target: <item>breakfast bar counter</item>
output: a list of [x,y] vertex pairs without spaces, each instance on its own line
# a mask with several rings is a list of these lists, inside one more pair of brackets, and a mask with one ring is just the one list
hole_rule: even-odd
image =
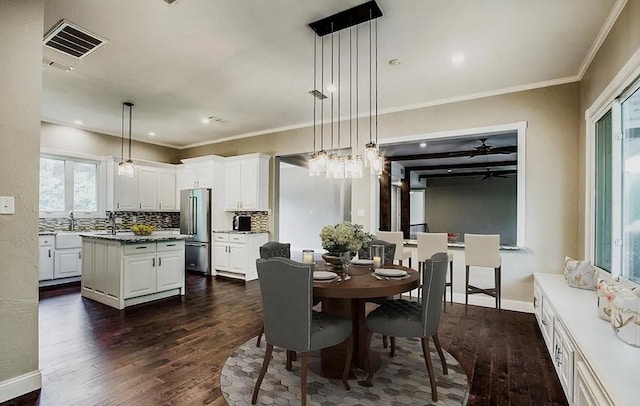
[[189,236],[168,232],[156,232],[149,235],[135,235],[131,233],[108,234],[104,233],[90,233],[82,234],[82,263],[83,271],[81,287],[81,293],[83,297],[120,309],[133,305],[178,295],[185,295],[185,240]]

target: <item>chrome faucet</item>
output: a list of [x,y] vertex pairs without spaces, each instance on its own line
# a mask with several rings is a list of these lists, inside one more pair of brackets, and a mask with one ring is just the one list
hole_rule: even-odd
[[111,211],[108,216],[109,225],[106,228],[111,230],[111,234],[114,235],[116,234],[116,219],[115,212]]
[[73,211],[70,211],[69,214],[69,231],[75,231],[77,220],[75,220]]

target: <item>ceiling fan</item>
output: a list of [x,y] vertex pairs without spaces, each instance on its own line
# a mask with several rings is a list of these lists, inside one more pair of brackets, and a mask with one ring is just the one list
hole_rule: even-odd
[[507,178],[507,176],[503,174],[495,172],[493,172],[490,168],[486,168],[487,172],[484,175],[481,180],[486,180],[492,178]]
[[[469,157],[472,157],[480,155],[488,155],[494,148],[492,145],[488,145],[486,144],[487,138],[482,138],[478,140],[482,143],[481,144],[480,146],[474,147],[474,151],[472,151],[469,155]],[[505,154],[509,154],[512,152],[507,150],[503,151],[499,150],[499,148],[496,148],[499,151],[495,151],[498,153]]]

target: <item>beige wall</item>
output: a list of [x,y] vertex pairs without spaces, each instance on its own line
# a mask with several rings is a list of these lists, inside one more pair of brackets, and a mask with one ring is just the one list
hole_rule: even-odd
[[[403,136],[527,121],[526,142],[526,215],[525,250],[517,253],[503,252],[503,298],[529,302],[532,296],[532,272],[561,272],[564,255],[578,255],[578,183],[579,173],[577,149],[579,144],[579,84],[563,85],[384,115],[379,118],[381,138]],[[183,150],[182,158],[209,154],[228,155],[259,152],[281,155],[308,151],[312,144],[311,129],[307,128],[249,138]],[[352,205],[354,212],[363,208],[366,216],[354,218],[356,222],[367,225],[370,217],[370,181],[366,178],[354,182]],[[463,251],[456,252],[454,286],[458,293],[464,292],[464,268]]]
[[[42,148],[46,148],[102,156],[107,156],[111,155],[120,156],[121,152],[121,138],[96,132],[59,125],[46,122],[41,122],[41,139],[40,144]],[[136,141],[132,141],[132,157],[134,160],[138,159],[169,163],[179,163],[179,157],[180,151],[177,149]],[[128,145],[125,139],[125,157],[128,153]]]
[[581,197],[580,204],[579,232],[580,240],[580,254],[584,254],[585,211],[584,200],[586,184],[585,174],[586,126],[584,113],[596,100],[609,84],[615,76],[630,58],[640,47],[640,1],[629,0],[627,3],[585,74],[580,84],[580,187],[579,192]]
[[2,52],[2,61],[0,65],[0,136],[4,147],[0,151],[0,196],[15,196],[15,215],[0,215],[0,386],[10,379],[38,371],[38,273],[37,269],[38,253],[37,243],[38,223],[38,187],[40,120],[41,70],[44,0],[2,0],[0,4],[0,48]]

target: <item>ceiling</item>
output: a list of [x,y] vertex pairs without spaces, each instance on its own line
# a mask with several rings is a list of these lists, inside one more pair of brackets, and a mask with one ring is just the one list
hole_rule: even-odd
[[[313,121],[312,98],[308,93],[313,87],[313,33],[306,24],[361,3],[365,0],[178,0],[172,4],[159,0],[82,0],[46,0],[44,28],[45,34],[63,18],[108,40],[105,46],[80,61],[45,47],[44,56],[76,68],[69,72],[43,65],[42,120],[120,136],[121,132],[121,102],[133,101],[133,138],[179,148],[235,137],[309,125]],[[475,1],[377,0],[384,15],[379,20],[379,66],[378,70],[379,112],[395,111],[453,98],[544,82],[560,83],[578,80],[591,49],[616,0],[549,0],[527,1],[499,0]],[[386,62],[394,58],[402,59],[401,65],[393,66]],[[454,55],[464,55],[463,63],[451,62]],[[200,119],[211,116],[220,120],[204,124]]]

